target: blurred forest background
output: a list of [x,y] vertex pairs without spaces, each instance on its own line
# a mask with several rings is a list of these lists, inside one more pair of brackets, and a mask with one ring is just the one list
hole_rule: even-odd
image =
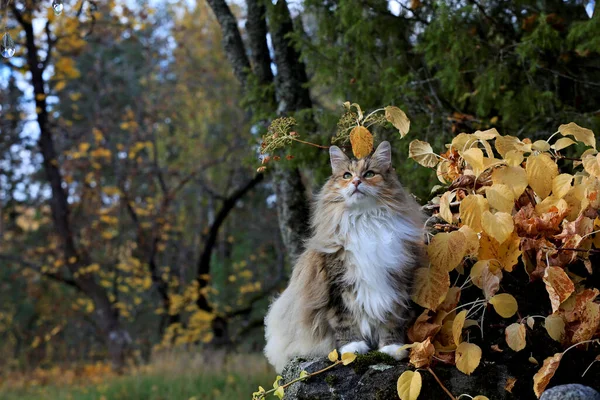
[[[562,123],[571,121],[600,132],[600,16],[594,1],[534,0],[501,1],[491,0],[406,1],[402,0],[193,1],[67,0],[59,16],[52,1],[1,0],[6,32],[14,39],[16,53],[0,65],[0,398],[34,397],[55,398],[244,398],[273,374],[262,357],[264,315],[270,298],[285,287],[293,258],[300,250],[305,236],[310,198],[329,175],[328,151],[295,143],[289,153],[272,155],[263,173],[257,173],[260,139],[273,117],[295,115],[299,138],[329,146],[345,101],[358,102],[366,111],[392,104],[402,108],[412,121],[410,136],[441,146],[451,135],[494,127],[502,134],[545,138]],[[375,130],[376,142],[386,139],[393,142],[395,165],[402,182],[425,203],[437,178],[407,158],[408,144],[390,129]],[[114,388],[98,378],[133,369],[154,379],[122,381]],[[85,385],[78,393],[44,388],[62,383]],[[167,375],[179,383],[161,386]],[[84,387],[91,378],[94,389]]]

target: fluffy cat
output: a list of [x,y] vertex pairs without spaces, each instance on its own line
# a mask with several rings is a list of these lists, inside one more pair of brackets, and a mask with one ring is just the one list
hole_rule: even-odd
[[418,204],[402,188],[391,165],[391,145],[383,141],[371,156],[358,160],[350,160],[336,145],[330,148],[332,175],[318,195],[312,221],[313,236],[307,241],[305,250],[297,260],[288,287],[272,304],[265,319],[266,341],[265,355],[279,372],[293,356],[324,356],[336,347],[340,353],[353,352],[363,354],[374,348],[398,359],[406,357],[406,352],[397,352],[403,342],[410,294],[410,285],[414,269],[423,262],[423,218]]

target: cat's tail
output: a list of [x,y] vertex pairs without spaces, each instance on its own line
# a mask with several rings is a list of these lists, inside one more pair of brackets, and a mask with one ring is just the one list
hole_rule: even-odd
[[305,325],[302,311],[303,307],[301,297],[296,295],[292,287],[288,287],[272,304],[265,318],[265,328],[266,346],[264,351],[268,360],[275,368],[277,372],[281,372],[287,363],[295,356],[306,357],[325,356],[336,347],[333,335],[320,338],[316,336],[311,328]]

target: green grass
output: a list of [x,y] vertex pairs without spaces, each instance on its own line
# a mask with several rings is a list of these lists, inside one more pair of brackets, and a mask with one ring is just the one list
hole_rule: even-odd
[[8,389],[4,386],[0,386],[0,399],[5,400],[161,400],[201,400],[208,399],[239,400],[250,399],[259,386],[268,387],[275,378],[275,374],[267,364],[256,355],[238,355],[226,362],[220,363],[205,359],[201,364],[184,355],[180,363],[174,356],[167,360],[155,360],[150,366],[126,376],[107,378],[100,383],[90,384],[83,383],[71,386],[56,385],[30,386]]

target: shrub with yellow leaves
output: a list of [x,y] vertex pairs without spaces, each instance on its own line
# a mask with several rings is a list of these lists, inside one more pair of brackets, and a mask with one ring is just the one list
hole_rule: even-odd
[[[434,170],[441,185],[434,188],[436,195],[424,208],[431,214],[426,242],[429,264],[416,270],[412,300],[424,309],[408,331],[411,351],[410,362],[416,368],[425,368],[433,374],[432,365],[439,361],[454,365],[466,375],[475,374],[480,363],[489,354],[506,353],[504,360],[519,356],[527,347],[530,359],[547,357],[535,376],[512,381],[510,389],[532,392],[539,397],[549,383],[566,351],[556,353],[552,348],[572,348],[598,345],[600,314],[598,280],[591,278],[599,273],[597,255],[600,251],[600,154],[596,149],[595,134],[590,130],[572,122],[561,126],[546,139],[534,141],[501,134],[495,129],[457,134],[439,155],[426,141],[414,140],[409,144],[409,157],[422,166]],[[360,159],[373,150],[373,138],[367,128],[368,124],[391,122],[404,138],[411,124],[406,114],[395,106],[377,110],[364,117],[359,105],[347,103],[334,141],[350,140],[354,155]],[[401,399],[415,399],[420,395],[421,383],[419,372],[406,371],[398,381],[398,394]],[[383,109],[386,113],[383,119],[375,117]],[[535,325],[536,319],[544,319],[544,324]],[[263,149],[275,150],[274,146],[265,145]],[[519,382],[529,382],[526,388]]]

